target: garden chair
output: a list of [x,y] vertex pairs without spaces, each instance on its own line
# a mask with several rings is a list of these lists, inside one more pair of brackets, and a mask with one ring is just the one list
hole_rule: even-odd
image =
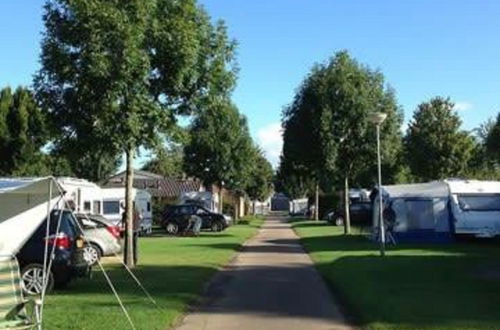
[[40,312],[41,302],[37,299],[25,299],[22,292],[19,266],[16,258],[11,256],[0,256],[0,330],[9,329],[41,329],[40,316]]

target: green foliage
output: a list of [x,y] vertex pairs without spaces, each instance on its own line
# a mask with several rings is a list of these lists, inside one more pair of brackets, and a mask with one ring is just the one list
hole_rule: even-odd
[[45,161],[46,157],[40,150],[47,142],[47,134],[44,117],[38,106],[36,104],[31,92],[27,89],[22,87],[17,88],[13,94],[9,86],[0,91],[0,153],[2,156],[0,159],[0,175],[34,176],[48,174],[47,165]]
[[[143,146],[150,148],[160,145],[164,135],[174,134],[177,114],[189,114],[202,107],[207,101],[229,93],[234,86],[235,76],[234,53],[235,43],[229,40],[223,23],[211,24],[209,16],[197,4],[195,0],[178,1],[166,0],[128,0],[120,1],[96,0],[91,2],[84,0],[47,0],[43,19],[46,29],[42,43],[41,68],[35,79],[37,95],[51,121],[56,153],[67,155],[72,168],[78,175],[95,180],[106,176],[118,166],[121,154]],[[95,166],[96,170],[89,173],[89,168]]]
[[184,157],[182,147],[178,145],[171,145],[167,147],[162,147],[158,148],[156,152],[154,157],[144,164],[142,168],[143,170],[158,174],[167,177],[172,177],[179,178],[183,176]]
[[495,122],[490,125],[489,129],[485,138],[485,143],[486,151],[494,158],[497,163],[500,163],[500,113],[499,113]]
[[224,183],[226,187],[230,189],[243,191],[249,183],[253,159],[249,159],[249,155],[253,155],[253,146],[245,117],[240,114],[235,106],[227,101],[207,106],[194,120],[190,129],[190,141],[184,148],[185,158],[185,170],[187,174],[198,177],[207,185]]
[[407,133],[405,140],[406,152],[409,166],[412,172],[419,181],[428,181],[460,176],[466,173],[468,164],[472,156],[474,145],[474,141],[468,133],[460,130],[461,121],[458,115],[453,109],[454,104],[448,99],[437,97],[427,102],[420,104],[415,112]]
[[307,191],[311,192],[315,181],[319,182],[323,191],[331,191],[334,185],[339,186],[347,176],[355,185],[372,186],[375,181],[376,169],[376,150],[375,127],[367,121],[370,114],[379,111],[387,114],[387,118],[381,128],[382,158],[388,182],[394,182],[403,168],[399,158],[402,150],[400,127],[402,120],[402,112],[396,102],[393,90],[386,87],[381,73],[361,65],[349,56],[348,52],[339,52],[325,64],[315,66],[299,88],[292,104],[283,111],[284,144],[279,173],[283,185],[290,196],[297,197]]
[[267,199],[271,193],[273,189],[273,178],[274,174],[273,169],[271,165],[264,155],[261,149],[255,148],[255,155],[249,155],[248,160],[253,165],[251,170],[249,183],[245,189],[247,193],[251,200],[256,200],[263,201]]

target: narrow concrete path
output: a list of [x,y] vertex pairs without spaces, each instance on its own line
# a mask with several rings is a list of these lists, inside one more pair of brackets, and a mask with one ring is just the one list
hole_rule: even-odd
[[269,217],[257,235],[246,243],[243,249],[228,267],[217,274],[210,284],[202,304],[194,311],[185,317],[177,330],[251,330],[281,330],[350,329],[332,298],[325,284],[313,265],[307,253],[303,250],[298,238],[287,222],[284,216],[275,215]]

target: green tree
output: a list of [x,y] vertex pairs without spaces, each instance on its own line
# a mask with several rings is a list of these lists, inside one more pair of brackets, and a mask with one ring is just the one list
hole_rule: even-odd
[[[112,156],[126,154],[126,215],[128,227],[126,245],[132,246],[132,219],[133,213],[131,195],[133,177],[132,164],[137,148],[141,146],[151,148],[161,143],[163,134],[169,135],[176,123],[176,115],[189,113],[202,106],[209,96],[218,95],[220,89],[232,84],[233,68],[230,62],[233,58],[234,44],[228,40],[223,24],[212,25],[209,17],[197,4],[195,0],[178,1],[166,0],[48,0],[45,6],[44,21],[46,29],[42,43],[41,68],[35,80],[37,94],[44,108],[52,119],[57,135],[56,144],[60,141],[75,141],[67,144],[79,152],[106,150],[97,155],[108,154]],[[133,266],[132,252],[129,248],[125,259],[128,265]]]
[[371,113],[381,111],[388,115],[386,121],[382,127],[382,144],[384,168],[391,169],[389,181],[394,181],[399,170],[398,159],[402,149],[400,127],[402,120],[402,112],[396,102],[393,90],[386,87],[382,73],[361,65],[346,52],[337,52],[327,63],[315,66],[298,91],[293,103],[285,110],[283,122],[284,132],[284,142],[280,177],[286,175],[291,183],[296,186],[307,186],[306,182],[311,179],[322,185],[324,191],[330,191],[330,185],[343,186],[346,218],[345,225],[345,232],[350,233],[350,224],[348,202],[349,181],[364,185],[372,185],[376,174],[375,139],[375,129],[368,119]]
[[186,174],[200,178],[206,185],[216,184],[220,187],[224,186],[232,190],[243,192],[249,183],[253,160],[253,146],[247,125],[246,118],[239,113],[235,105],[228,102],[224,102],[205,108],[194,120],[190,129],[190,140],[184,149],[185,167]]
[[32,94],[28,89],[21,87],[17,88],[13,94],[10,88],[6,87],[0,91],[0,154],[2,154],[0,161],[0,175],[30,176],[43,175],[47,174],[48,170],[41,149],[47,142],[47,134],[44,116],[35,102]]
[[171,145],[164,147],[160,147],[155,153],[154,157],[145,163],[142,168],[143,170],[152,172],[166,177],[170,177],[181,178],[184,173],[183,167],[184,161],[183,147],[180,145],[175,145],[171,144]]
[[263,201],[268,198],[271,193],[273,189],[273,182],[274,172],[272,167],[268,160],[265,157],[261,149],[254,147],[254,151],[255,155],[253,156],[252,169],[250,175],[250,179],[248,184],[245,190],[252,201],[253,200]]
[[484,134],[484,139],[486,151],[496,160],[497,164],[500,164],[500,112],[497,116],[496,121],[489,124],[486,134]]
[[466,132],[461,130],[461,121],[457,113],[453,109],[454,105],[449,98],[436,97],[427,102],[420,104],[414,114],[405,137],[405,146],[408,163],[412,172],[419,181],[426,181],[442,179],[449,177],[460,176],[467,172],[467,167],[472,155],[474,144],[472,137]]

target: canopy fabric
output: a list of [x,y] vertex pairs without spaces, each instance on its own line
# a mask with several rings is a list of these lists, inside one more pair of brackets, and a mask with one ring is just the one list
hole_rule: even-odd
[[448,198],[450,193],[448,185],[444,182],[440,181],[436,181],[434,182],[425,183],[417,184],[412,184],[394,185],[382,186],[383,196],[394,198]]
[[61,191],[57,183],[53,177],[46,177],[42,178],[0,178],[0,255],[11,255],[16,254],[26,241],[33,233],[47,216],[48,206],[54,206],[61,196]]

